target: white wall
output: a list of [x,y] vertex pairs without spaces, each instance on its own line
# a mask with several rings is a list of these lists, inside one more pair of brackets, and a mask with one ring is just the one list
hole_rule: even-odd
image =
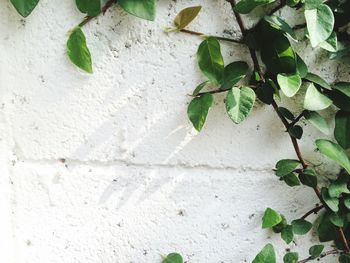
[[[296,239],[296,244],[289,246],[284,244],[276,234],[260,229],[262,211],[269,205],[292,219],[299,217],[318,201],[310,190],[302,187],[290,189],[275,178],[271,169],[279,158],[295,158],[291,144],[270,106],[257,105],[251,117],[242,125],[234,125],[227,117],[222,103],[224,95],[215,96],[216,104],[211,111],[204,129],[199,135],[194,131],[186,117],[186,108],[190,99],[188,95],[203,78],[195,63],[195,52],[201,39],[181,34],[165,34],[162,30],[183,7],[200,3],[205,8],[191,29],[222,36],[224,29],[238,35],[238,30],[228,5],[224,0],[180,1],[160,0],[156,23],[146,22],[127,15],[118,8],[114,8],[84,28],[93,57],[94,75],[85,75],[71,65],[65,54],[67,31],[79,22],[82,17],[74,7],[74,1],[42,0],[28,20],[21,19],[7,1],[0,1],[0,146],[0,189],[1,193],[0,246],[1,262],[32,263],[96,263],[159,263],[161,254],[177,251],[190,263],[249,262],[266,242],[273,242],[281,257],[286,248],[296,248],[305,256],[312,236]],[[349,68],[336,68],[332,62],[323,63],[320,58],[308,57],[313,69],[332,80]],[[314,136],[323,136],[311,128],[307,128],[301,145],[308,161],[320,163],[313,144]],[[238,60],[251,61],[247,50],[234,45],[222,44],[226,63]],[[296,48],[309,55],[311,49],[303,44]]]

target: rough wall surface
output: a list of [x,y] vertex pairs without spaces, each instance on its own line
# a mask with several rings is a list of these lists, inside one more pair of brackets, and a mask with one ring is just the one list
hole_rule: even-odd
[[[0,262],[31,263],[144,263],[157,263],[161,261],[160,255],[175,251],[181,252],[189,263],[226,263],[249,262],[266,242],[273,242],[281,258],[285,249],[296,247],[305,256],[312,236],[297,238],[295,243],[288,247],[275,235],[260,228],[262,213],[267,205],[280,211],[289,218],[299,217],[317,202],[311,191],[304,188],[289,189],[275,178],[271,169],[278,159],[295,157],[289,140],[271,108],[257,104],[252,116],[242,125],[234,125],[225,115],[222,95],[216,96],[216,104],[210,113],[204,130],[199,134],[194,131],[186,117],[186,108],[190,99],[188,95],[203,78],[196,67],[194,54],[201,39],[179,34],[164,34],[163,29],[183,7],[200,3],[204,8],[200,16],[191,27],[196,30],[217,35],[238,35],[239,31],[227,4],[220,0],[182,1],[160,0],[158,7],[158,17],[155,23],[142,21],[126,14],[116,7],[84,27],[94,62],[94,75],[87,75],[80,72],[70,64],[65,55],[65,43],[68,30],[78,23],[82,17],[74,7],[74,1],[43,0],[28,19],[22,20],[6,0],[0,2],[0,147],[0,189],[1,193]],[[308,60],[315,72],[322,72],[327,79],[334,80],[340,75],[349,78],[347,69],[335,67],[333,63],[323,63],[319,57],[311,56]],[[301,145],[308,160],[322,164],[322,160],[314,152],[313,137],[322,135],[308,127]],[[223,44],[226,63],[238,60],[251,61],[246,50],[234,45]],[[310,53],[311,48],[302,44],[297,47],[301,52]],[[336,261],[329,257],[328,262]]]

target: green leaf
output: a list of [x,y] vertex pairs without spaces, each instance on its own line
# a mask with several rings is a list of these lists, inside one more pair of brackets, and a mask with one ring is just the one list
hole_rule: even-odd
[[347,175],[343,176],[340,176],[334,181],[329,185],[328,192],[330,197],[335,198],[339,198],[339,196],[343,193],[350,194],[350,192],[347,186],[349,179]]
[[276,174],[278,177],[282,177],[293,172],[300,164],[301,163],[297,160],[288,159],[284,159],[279,161],[278,161],[276,165]]
[[334,213],[330,215],[329,218],[330,220],[335,226],[340,227],[344,227],[345,222],[343,217],[341,217],[338,213]]
[[301,182],[301,183],[305,185],[313,188],[317,186],[317,176],[315,170],[311,168],[306,168],[308,169],[304,169],[302,173],[299,175],[299,179]]
[[288,133],[293,137],[297,139],[301,139],[301,138],[303,134],[303,130],[301,126],[299,125],[295,125],[293,126],[288,129]]
[[201,43],[197,52],[197,58],[198,64],[203,74],[207,76],[209,80],[215,84],[220,84],[222,81],[224,70],[224,61],[221,52],[220,44],[217,39],[213,37],[209,37]]
[[317,230],[317,232],[320,242],[325,242],[329,241],[334,240],[337,238],[337,232],[336,228],[330,221],[329,217],[329,213],[324,213],[326,214],[321,215],[319,224]]
[[137,17],[148,20],[152,21],[155,19],[156,11],[156,0],[118,0],[119,5],[127,12]]
[[332,100],[327,97],[318,91],[316,87],[315,87],[313,83],[310,83],[308,87],[305,95],[304,104],[304,108],[308,110],[315,111],[322,110],[327,108],[332,104]]
[[189,118],[193,125],[196,130],[199,131],[201,130],[206,120],[206,118],[208,114],[209,108],[212,106],[213,102],[213,96],[210,94],[205,94],[201,96],[194,98],[190,103],[188,107],[187,113]]
[[350,263],[350,254],[344,254],[340,255],[339,259],[339,263]]
[[297,40],[297,39],[293,30],[284,20],[277,16],[271,15],[273,16],[265,16],[264,19],[266,21],[270,24],[270,26],[286,34],[286,35],[291,37],[292,39]]
[[258,85],[256,90],[256,94],[259,100],[260,100],[264,103],[270,105],[273,101],[274,97],[274,88],[273,86],[275,85],[272,80],[268,79],[267,81],[263,83]]
[[288,174],[284,176],[283,175],[283,179],[287,185],[291,187],[298,186],[301,184],[298,178],[294,173],[289,173],[291,174]]
[[338,45],[337,36],[335,32],[332,32],[328,39],[323,42],[319,44],[319,48],[320,47],[330,52],[336,52],[338,48]]
[[317,112],[311,111],[305,111],[304,115],[306,120],[316,128],[326,135],[329,135],[331,131],[331,129],[329,125],[325,119],[319,114]]
[[320,5],[326,1],[324,0],[305,0],[305,8],[308,9],[314,9],[318,7]]
[[330,209],[334,212],[338,212],[339,208],[339,200],[336,198],[334,198],[330,197],[330,196],[327,189],[324,186],[321,190],[322,197],[324,201]]
[[194,90],[192,95],[195,96],[197,96],[206,85],[209,84],[209,81],[204,81],[206,82],[203,82],[197,86],[195,90]]
[[226,110],[229,116],[232,121],[238,124],[245,120],[251,111],[253,107],[256,97],[255,93],[254,92],[251,88],[247,87],[242,87],[241,89],[235,88],[228,91],[226,99]]
[[296,55],[297,71],[299,74],[301,78],[303,78],[307,76],[308,72],[308,68],[306,64],[301,57],[297,54]]
[[71,33],[67,42],[67,53],[72,63],[73,63],[80,68],[85,71],[89,73],[92,73],[92,64],[91,55],[89,50],[86,44],[86,39],[84,34],[80,27],[76,27]]
[[281,238],[287,243],[285,244],[289,244],[293,241],[294,237],[293,229],[291,225],[288,225],[284,227],[281,232]]
[[277,77],[277,81],[284,94],[288,97],[293,97],[299,90],[301,86],[302,82],[300,76],[297,74],[278,74]]
[[282,218],[282,221],[276,225],[272,227],[273,232],[276,233],[281,233],[284,228],[287,227],[288,223],[287,225],[287,220],[285,218],[282,214],[280,214]]
[[326,156],[330,159],[336,162],[341,166],[349,173],[350,173],[350,161],[343,149],[338,145],[328,140],[320,139],[316,140],[316,144],[321,153]]
[[348,97],[350,97],[350,83],[346,82],[339,82],[333,85],[333,89],[340,91],[340,92]]
[[162,263],[183,263],[183,259],[181,255],[177,253],[171,253],[167,255],[166,258],[163,259]]
[[313,259],[315,259],[320,256],[323,251],[324,247],[324,245],[315,245],[311,247],[310,246],[309,253],[310,257]]
[[179,31],[183,29],[193,21],[197,16],[201,10],[202,7],[200,6],[192,6],[194,7],[189,7],[182,10],[176,17],[174,21],[175,25]]
[[346,149],[350,148],[350,113],[348,112],[343,111],[339,111],[336,113],[335,120],[335,125],[334,136],[337,141],[341,147],[342,146],[345,150]]
[[254,9],[259,6],[266,5],[274,2],[277,0],[242,0],[236,4],[234,8],[235,11],[242,14],[247,14],[251,12]]
[[307,73],[307,76],[306,74],[305,79],[324,88],[328,90],[331,90],[332,88],[328,83],[328,82],[324,80],[324,79],[317,75],[312,73]]
[[295,118],[294,116],[288,109],[283,107],[279,107],[278,109],[279,111],[282,115],[283,116],[289,120],[293,121]]
[[299,259],[298,253],[294,252],[288,252],[283,258],[283,262],[286,263],[297,263],[298,261],[298,257]]
[[262,219],[262,227],[263,229],[268,228],[270,228],[278,224],[282,221],[282,217],[279,213],[274,210],[270,208],[267,208],[264,213],[264,215]]
[[21,16],[25,17],[29,16],[34,9],[37,5],[39,1],[40,0],[11,0],[11,2],[17,11]]
[[97,16],[101,11],[101,0],[76,0],[76,4],[79,11],[90,16]]
[[344,198],[344,204],[347,209],[350,210],[350,198],[346,198],[345,200]]
[[333,13],[330,7],[324,4],[320,4],[317,8],[313,9],[305,10],[305,16],[307,24],[307,27],[309,34],[312,47],[316,47],[317,46],[324,41],[328,39],[333,31],[334,23],[335,21]]
[[231,63],[225,67],[224,72],[223,80],[223,84],[220,89],[230,89],[242,79],[247,75],[249,68],[248,64],[242,61],[239,61]]
[[276,263],[276,257],[274,249],[272,245],[271,244],[267,244],[259,253],[252,262],[253,263]]
[[291,224],[292,224],[293,229],[293,233],[297,235],[304,235],[308,233],[311,229],[313,224],[303,219],[296,219],[298,220],[293,220]]

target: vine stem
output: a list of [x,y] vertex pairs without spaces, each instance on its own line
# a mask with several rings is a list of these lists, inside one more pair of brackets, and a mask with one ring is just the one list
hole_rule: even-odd
[[314,214],[316,214],[325,207],[322,203],[321,205],[319,205],[314,208],[303,215],[300,219],[306,219],[309,215]]
[[[247,30],[242,19],[241,15],[237,12],[236,12],[234,8],[236,4],[236,0],[226,0],[230,3],[243,37],[247,34]],[[249,51],[254,65],[254,69],[258,72],[260,76],[262,81],[265,82],[264,74],[261,69],[255,50],[249,47]],[[290,136],[295,152],[304,170],[308,167],[302,155],[297,139],[291,136]],[[281,113],[275,100],[273,100],[272,105],[275,111],[282,122],[286,129],[288,129],[290,125],[288,121]],[[341,241],[344,247],[345,253],[350,251],[348,243],[343,230],[340,226],[337,230]],[[314,187],[313,189],[315,193],[327,210],[330,210],[325,202],[322,197],[320,189],[318,187]],[[302,261],[298,263],[304,263]],[[303,261],[306,262],[308,261]]]
[[[101,12],[99,15],[102,14],[104,15],[107,10],[112,6],[113,6],[113,4],[117,3],[117,0],[111,0],[107,1],[105,5],[102,7]],[[89,22],[93,19],[97,17],[98,16],[86,16],[83,20],[78,26],[81,27],[88,23]]]
[[[224,41],[231,42],[239,44],[243,44],[241,40],[238,40],[224,37],[212,36],[219,40]],[[184,29],[180,29],[182,30],[178,30],[181,32],[193,35],[200,36],[207,36],[207,35],[202,33],[190,30]]]
[[[318,258],[322,258],[327,257],[325,256],[339,254],[342,252],[336,249],[334,249],[329,251],[328,251],[321,254]],[[312,258],[311,256],[303,260],[298,261],[298,263],[305,263],[309,261],[311,261],[317,259],[317,258]]]

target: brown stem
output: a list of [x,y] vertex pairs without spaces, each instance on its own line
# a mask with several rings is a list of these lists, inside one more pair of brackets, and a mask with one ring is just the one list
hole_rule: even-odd
[[305,263],[310,261],[315,260],[319,258],[323,258],[329,255],[341,254],[340,253],[342,252],[336,249],[334,249],[323,253],[317,258],[312,258],[311,256],[303,260],[298,261],[298,263]]
[[[104,15],[107,10],[117,2],[117,0],[110,0],[102,7],[101,12],[99,15],[102,13]],[[86,16],[83,20],[78,26],[81,27],[83,26],[92,20],[92,19],[98,17],[96,16]]]
[[305,112],[304,110],[303,112],[302,112],[289,124],[289,128],[294,126],[295,124],[299,122],[300,119],[304,116]]
[[[243,22],[242,18],[240,14],[233,9],[236,3],[235,0],[228,0],[231,4],[233,11],[242,34],[244,36],[248,33]],[[304,169],[306,169],[307,165],[302,155],[297,139],[291,136],[290,136],[295,152],[298,158]],[[250,48],[249,50],[253,61],[255,70],[259,72],[260,75],[263,82],[265,82],[264,75],[259,64],[255,50]],[[277,103],[273,100],[272,105],[274,109],[284,125],[287,130],[289,127],[289,123],[287,119],[280,113]],[[342,228],[338,228],[338,233],[341,239],[342,243],[344,247],[344,251],[349,252],[349,246],[343,230]],[[314,187],[313,189],[315,193],[327,210],[329,210],[329,208],[326,204],[322,197],[320,189],[318,187]],[[306,262],[308,261],[303,261]]]
[[233,86],[232,88],[226,89],[219,89],[210,91],[202,92],[198,93],[195,97],[204,95],[205,94],[214,94],[226,92],[234,88],[238,88],[239,89],[243,87],[249,87],[254,89],[255,88],[257,87],[254,85],[243,85],[241,86]]
[[[214,36],[212,36],[219,40],[223,41],[232,42],[234,43],[243,44],[241,40],[238,40],[224,37]],[[206,36],[206,34],[185,29],[181,29],[180,32],[181,32],[193,35],[202,36]]]
[[316,214],[325,207],[322,203],[321,205],[316,206],[316,207],[309,211],[300,218],[301,219],[306,219],[309,215],[314,214]]

